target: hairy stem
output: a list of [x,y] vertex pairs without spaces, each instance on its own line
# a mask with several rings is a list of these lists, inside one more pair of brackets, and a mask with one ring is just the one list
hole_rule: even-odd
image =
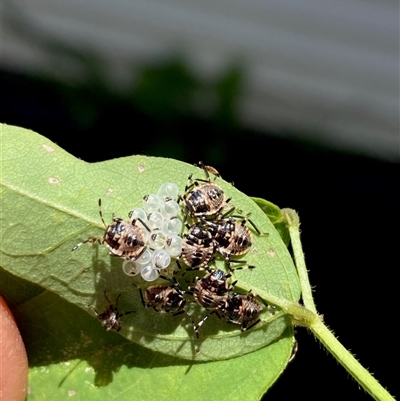
[[293,252],[301,286],[303,303],[307,309],[317,314],[316,308],[312,294],[312,291],[308,277],[308,274],[305,263],[304,255],[300,238],[300,229],[299,231],[300,222],[298,214],[292,209],[282,209],[282,214],[286,220],[290,235]]
[[394,401],[394,399],[388,392],[354,357],[338,340],[325,324],[320,319],[316,319],[309,328],[326,348],[349,373],[375,400],[384,401]]
[[284,310],[288,313],[292,315],[292,320],[294,324],[307,326],[325,347],[361,386],[375,399],[381,401],[395,400],[380,384],[354,357],[338,340],[323,322],[321,317],[317,313],[307,272],[304,256],[300,239],[300,221],[297,213],[291,209],[283,209],[282,212],[287,222],[297,269],[300,281],[302,292],[302,298],[305,306],[302,311],[299,304],[292,307],[289,305],[283,305]]

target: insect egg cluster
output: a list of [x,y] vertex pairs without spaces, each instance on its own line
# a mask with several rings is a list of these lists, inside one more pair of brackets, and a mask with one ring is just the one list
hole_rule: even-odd
[[160,273],[166,272],[171,263],[172,258],[176,258],[181,254],[182,248],[182,239],[180,235],[182,230],[182,220],[178,217],[180,210],[180,205],[174,200],[177,196],[179,191],[177,184],[173,183],[163,183],[156,194],[151,194],[144,196],[142,204],[142,208],[135,208],[129,213],[129,217],[133,220],[137,219],[137,224],[143,227],[142,221],[151,231],[147,233],[146,249],[138,259],[134,260],[125,260],[122,267],[125,274],[132,276],[140,274],[143,280],[150,282],[156,280],[160,275]]
[[[196,337],[198,338],[200,329],[209,317],[213,315],[228,323],[238,325],[243,332],[255,326],[260,320],[260,315],[263,308],[255,294],[236,292],[237,280],[233,280],[234,270],[252,267],[242,258],[252,246],[252,233],[248,223],[259,236],[263,235],[250,218],[250,214],[242,215],[224,191],[215,181],[221,176],[214,168],[198,163],[206,176],[196,178],[190,173],[183,193],[179,195],[179,188],[177,184],[169,182],[162,184],[156,192],[143,196],[142,206],[129,211],[129,220],[113,216],[111,224],[106,224],[103,214],[101,200],[99,200],[99,215],[105,227],[103,236],[92,236],[73,247],[73,252],[86,243],[98,243],[106,246],[110,254],[123,259],[122,270],[127,276],[139,276],[146,282],[152,282],[160,278],[165,282],[149,285],[135,285],[139,289],[142,305],[161,313],[168,313],[173,316],[182,315],[191,322]],[[106,330],[120,331],[121,325],[120,318],[132,311],[122,313],[118,312],[118,301],[121,295],[117,297],[114,305],[104,291],[104,297],[108,304],[102,313],[94,312]],[[206,314],[199,320],[192,317],[193,303],[201,307]],[[198,274],[188,286],[188,277],[183,275],[198,270]],[[228,272],[217,268],[218,259],[223,261]]]

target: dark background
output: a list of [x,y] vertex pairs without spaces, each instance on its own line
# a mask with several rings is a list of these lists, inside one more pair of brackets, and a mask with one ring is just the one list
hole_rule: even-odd
[[[93,66],[91,78],[78,85],[54,80],[43,75],[22,75],[6,70],[0,70],[1,88],[0,122],[31,129],[47,137],[72,154],[88,162],[94,162],[135,154],[173,157],[193,164],[201,160],[217,169],[227,181],[234,181],[236,187],[249,195],[267,199],[282,207],[291,207],[299,212],[302,223],[302,239],[311,282],[315,289],[315,299],[319,312],[324,315],[326,324],[333,329],[345,347],[354,352],[362,365],[368,368],[394,395],[398,388],[398,371],[392,369],[399,357],[398,336],[394,326],[398,301],[395,296],[397,283],[393,274],[398,268],[398,210],[400,198],[398,188],[399,164],[325,148],[316,143],[285,139],[297,137],[295,132],[255,132],[241,125],[235,116],[243,77],[238,69],[232,67],[215,82],[203,82],[195,77],[180,58],[172,58],[162,63],[145,66],[139,73],[139,79],[122,94],[112,89]],[[279,400],[296,397],[320,400],[329,395],[331,400],[344,396],[353,400],[371,399],[305,328],[297,328],[299,351],[295,358],[264,399]],[[199,116],[193,105],[193,93],[199,89],[214,99],[214,106],[206,116]]]

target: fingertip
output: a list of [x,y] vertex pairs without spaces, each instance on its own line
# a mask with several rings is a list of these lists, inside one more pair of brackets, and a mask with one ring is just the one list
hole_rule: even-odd
[[2,297],[0,295],[0,401],[24,401],[26,397],[26,393],[28,380],[28,359],[23,341],[13,316],[11,312]]

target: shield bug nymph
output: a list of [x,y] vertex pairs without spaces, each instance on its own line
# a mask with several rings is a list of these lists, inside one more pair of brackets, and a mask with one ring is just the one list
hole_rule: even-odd
[[262,309],[262,307],[253,294],[241,294],[235,293],[231,296],[226,298],[224,304],[220,309],[221,317],[229,323],[233,324],[240,325],[242,333],[243,332],[251,328],[260,322],[260,316]]
[[188,300],[184,297],[185,291],[181,287],[178,281],[173,277],[172,279],[161,275],[160,277],[172,283],[172,285],[153,285],[147,288],[145,292],[140,289],[140,295],[143,306],[148,308],[151,307],[157,312],[168,313],[174,316],[184,313],[189,319],[193,327],[196,327],[191,317],[188,313],[185,307]]
[[261,321],[259,317],[262,311],[262,307],[256,299],[254,295],[235,293],[222,298],[220,303],[218,309],[207,315],[195,326],[195,331],[197,335],[199,329],[209,317],[215,311],[217,316],[228,323],[238,325],[240,326],[242,332],[246,331],[253,327]]
[[200,322],[194,327],[197,339],[199,336],[199,329],[209,317],[211,314],[216,313],[218,317],[221,317],[219,313],[226,303],[226,299],[227,299],[237,281],[236,281],[231,284],[228,283],[228,280],[231,276],[231,274],[227,274],[218,269],[216,270],[209,270],[208,274],[202,278],[196,277],[196,282],[194,286],[190,286],[189,288],[193,293],[196,302],[210,312],[200,320]]
[[97,242],[101,244],[105,244],[110,250],[110,254],[130,260],[135,260],[139,258],[146,249],[146,245],[148,236],[145,230],[146,230],[150,233],[151,230],[143,220],[139,218],[135,218],[130,221],[125,221],[122,219],[117,217],[113,217],[113,223],[109,225],[106,225],[103,216],[101,205],[101,199],[99,199],[99,213],[102,221],[106,229],[105,233],[103,237],[90,237],[86,240],[76,245],[72,248],[72,252],[85,243],[93,243]]
[[224,220],[219,220],[215,222],[207,222],[211,234],[218,246],[218,250],[224,257],[235,256],[239,256],[245,254],[252,245],[252,235],[249,228],[245,224],[246,220],[242,220],[242,222],[238,222],[233,218],[229,218]]
[[[147,288],[144,294],[140,288],[140,293],[143,306],[148,307],[152,307],[155,311],[160,312],[170,313],[173,315],[177,315],[185,312],[186,298],[183,296],[185,293],[180,286],[176,279],[172,280],[173,286],[161,285],[153,285]],[[163,275],[162,278],[166,278]]]
[[[212,218],[222,213],[223,210],[227,205],[231,198],[226,198],[223,190],[218,185],[211,181],[209,171],[216,171],[216,170],[201,163],[200,166],[206,174],[206,179],[193,179],[193,174],[190,174],[188,178],[188,184],[186,185],[184,195],[179,197],[179,201],[183,201],[187,214],[193,219],[205,219]],[[229,214],[235,207],[231,207],[225,214]]]
[[218,249],[222,255],[240,255],[245,254],[252,244],[252,236],[249,228],[245,225],[245,221],[239,222],[231,218],[223,220],[219,220],[215,222],[207,222],[212,236],[218,245]]
[[231,262],[240,263],[246,263],[245,261],[231,260],[232,257],[244,255],[252,245],[252,234],[250,230],[246,225],[247,222],[250,222],[256,231],[258,235],[262,235],[256,225],[246,217],[239,221],[235,220],[234,217],[242,217],[240,216],[231,216],[230,218],[213,221],[205,221],[215,242],[216,251],[218,251],[225,260],[229,269]]
[[202,278],[196,277],[196,282],[194,286],[190,286],[189,290],[193,292],[194,297],[197,303],[208,310],[217,311],[222,305],[224,300],[232,290],[237,281],[236,281],[231,284],[228,283],[228,280],[231,276],[231,274],[227,274],[218,269],[216,270],[211,270]]
[[211,261],[215,253],[215,243],[209,230],[201,225],[195,225],[191,227],[190,226],[188,234],[186,234],[182,244],[182,251],[180,257],[184,262],[188,266],[193,270],[199,270],[206,267]]
[[132,313],[134,311],[128,311],[121,314],[118,310],[118,304],[121,294],[118,295],[115,305],[112,303],[106,294],[106,290],[104,290],[104,296],[108,303],[108,305],[102,313],[98,313],[93,307],[95,313],[103,328],[107,331],[112,331],[119,332],[121,329],[121,325],[120,318],[125,315]]

